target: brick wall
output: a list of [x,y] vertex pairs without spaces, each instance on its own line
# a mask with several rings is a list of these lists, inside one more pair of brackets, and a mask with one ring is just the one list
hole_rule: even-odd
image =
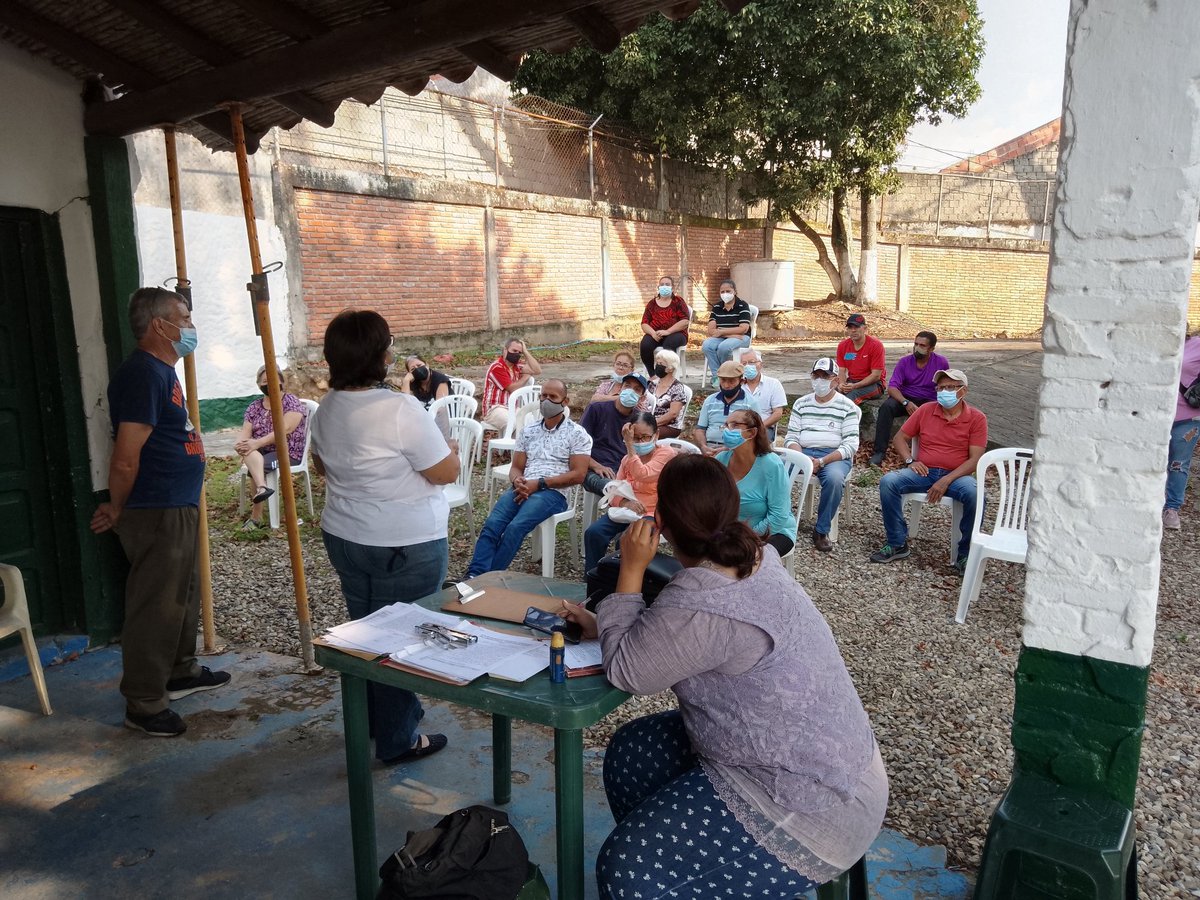
[[602,316],[601,219],[532,211],[498,209],[495,214],[498,287],[501,323],[531,323],[598,318]]
[[985,334],[1006,331],[1013,334],[1029,333],[1041,327],[1046,281],[1047,253],[1041,252],[914,246],[910,250],[911,261],[908,311],[915,319],[944,327],[970,328]]
[[680,228],[676,225],[614,219],[608,222],[609,288],[610,314],[616,316],[640,316],[653,293],[661,275],[672,275],[675,279],[678,292],[681,262],[682,244]]
[[687,232],[687,264],[693,281],[681,293],[698,314],[707,311],[710,302],[717,300],[721,280],[730,276],[731,267],[733,263],[763,258],[763,229],[757,228],[726,229],[689,226]]

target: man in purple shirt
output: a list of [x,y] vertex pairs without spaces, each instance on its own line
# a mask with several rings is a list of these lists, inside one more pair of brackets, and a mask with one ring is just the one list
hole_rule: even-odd
[[877,413],[873,456],[869,459],[872,466],[880,466],[891,440],[892,425],[896,417],[908,417],[920,406],[935,399],[936,389],[934,378],[935,373],[949,368],[949,364],[945,357],[933,352],[938,337],[930,331],[921,331],[915,336],[913,353],[900,359],[895,366],[888,383],[887,394]]

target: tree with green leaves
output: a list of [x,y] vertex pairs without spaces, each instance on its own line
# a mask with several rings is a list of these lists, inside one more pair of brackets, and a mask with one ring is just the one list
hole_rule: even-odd
[[[744,201],[768,200],[773,220],[789,219],[812,241],[837,297],[873,300],[871,289],[860,291],[851,260],[852,227],[848,196],[859,193],[864,227],[863,272],[870,274],[878,195],[894,188],[893,167],[908,129],[917,122],[963,115],[980,92],[975,76],[984,48],[976,0],[756,0],[735,15],[712,0],[705,0],[691,16],[676,22],[656,15],[607,55],[581,47],[560,56],[537,51],[525,59],[512,86],[631,125],[672,157],[719,169],[738,179]],[[832,255],[803,212],[826,195],[833,198]]]

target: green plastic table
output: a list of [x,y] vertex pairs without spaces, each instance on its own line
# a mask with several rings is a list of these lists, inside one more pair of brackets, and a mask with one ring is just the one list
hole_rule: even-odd
[[[493,801],[500,805],[511,800],[511,722],[513,718],[554,728],[558,900],[582,900],[584,883],[582,731],[622,704],[630,695],[610,685],[603,675],[570,678],[563,684],[552,684],[544,671],[519,684],[485,676],[461,687],[394,669],[319,644],[315,649],[318,664],[340,672],[356,890],[357,900],[372,900],[379,886],[373,791],[367,709],[367,680],[395,686],[492,714],[493,766]],[[521,591],[576,600],[584,599],[584,585],[508,572],[505,586]],[[451,589],[418,600],[417,604],[434,610],[456,595]]]

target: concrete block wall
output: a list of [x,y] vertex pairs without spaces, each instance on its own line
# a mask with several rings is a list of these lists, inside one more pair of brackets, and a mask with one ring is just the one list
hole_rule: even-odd
[[[910,259],[907,312],[920,321],[963,328],[969,327],[984,333],[1008,332],[1013,335],[1030,333],[1041,327],[1046,281],[1047,255],[1044,250],[993,250],[976,247],[932,246],[913,244],[906,249]],[[881,265],[880,292],[882,297],[884,280]]]

